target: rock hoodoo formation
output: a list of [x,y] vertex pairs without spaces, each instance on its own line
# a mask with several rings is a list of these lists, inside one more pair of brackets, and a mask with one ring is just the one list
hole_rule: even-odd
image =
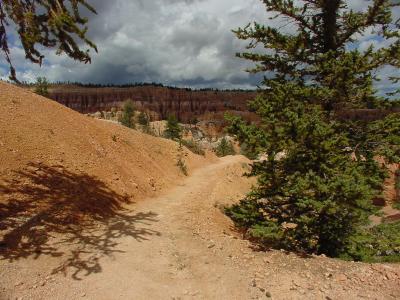
[[215,113],[228,110],[235,111],[246,111],[246,103],[255,97],[255,92],[251,91],[227,91],[205,90],[196,90],[172,88],[154,85],[126,87],[84,87],[73,85],[60,85],[54,86],[50,89],[50,97],[60,103],[70,108],[83,113],[93,113],[97,111],[108,111],[113,107],[121,107],[125,100],[130,99],[135,103],[137,109],[149,112],[153,120],[158,120],[167,118],[169,114],[174,114],[183,122],[187,122],[207,113]]
[[[171,114],[177,116],[181,122],[188,123],[193,120],[198,119],[208,119],[223,120],[224,111],[232,111],[241,115],[248,119],[254,119],[253,114],[249,113],[247,106],[248,101],[254,99],[257,91],[230,90],[226,91],[214,90],[195,90],[180,88],[165,87],[157,84],[120,87],[115,86],[105,87],[100,87],[91,85],[85,86],[69,84],[60,84],[52,86],[49,91],[52,99],[72,109],[82,113],[94,113],[100,111],[109,111],[113,108],[121,108],[127,99],[131,99],[134,103],[138,110],[147,112],[153,121],[165,119]],[[344,109],[340,107],[337,112],[338,118],[349,119],[354,119],[370,121],[382,118],[393,111],[397,112],[400,111],[399,107],[388,109]]]

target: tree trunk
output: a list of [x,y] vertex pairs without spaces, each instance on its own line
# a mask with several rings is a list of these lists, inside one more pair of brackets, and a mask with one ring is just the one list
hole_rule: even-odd
[[323,30],[323,49],[325,53],[331,50],[336,50],[337,44],[337,29],[338,31],[337,22],[337,14],[340,6],[341,0],[323,0],[322,8]]

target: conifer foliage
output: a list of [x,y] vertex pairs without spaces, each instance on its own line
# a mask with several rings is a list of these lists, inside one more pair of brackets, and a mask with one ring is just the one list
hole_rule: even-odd
[[10,67],[10,79],[17,81],[16,72],[11,62],[11,56],[8,41],[7,29],[11,21],[16,27],[16,31],[21,42],[27,59],[34,63],[41,64],[44,56],[37,47],[40,46],[51,48],[56,48],[56,53],[60,54],[64,53],[76,60],[86,63],[92,61],[88,50],[81,50],[81,41],[89,47],[97,51],[96,45],[94,44],[86,37],[87,29],[86,25],[88,20],[80,15],[80,4],[91,12],[96,13],[95,9],[84,0],[35,0],[31,1],[23,0],[2,0],[0,3],[0,50],[3,54]]
[[[352,11],[344,0],[306,0],[300,1],[264,0],[267,11],[274,14],[273,19],[295,26],[296,32],[286,32],[273,26],[264,26],[257,23],[234,31],[239,39],[250,40],[249,51],[237,56],[256,62],[256,67],[249,72],[268,72],[258,97],[250,103],[250,109],[259,115],[260,124],[247,124],[238,117],[230,116],[230,132],[256,154],[263,153],[266,158],[255,162],[249,175],[258,177],[258,186],[239,204],[226,210],[238,226],[246,229],[249,235],[267,247],[277,247],[310,253],[322,253],[332,256],[341,256],[354,246],[355,236],[360,234],[368,223],[368,217],[376,211],[371,202],[374,197],[381,194],[386,168],[373,160],[378,154],[388,162],[399,162],[400,156],[400,115],[390,115],[386,119],[369,123],[340,121],[334,114],[339,109],[367,108],[386,101],[376,95],[373,83],[377,78],[377,69],[384,66],[398,68],[400,64],[399,21],[393,19],[392,11],[398,4],[388,0],[365,1],[370,5],[364,12]],[[358,50],[356,38],[371,30],[387,46],[380,48],[370,47],[363,51]],[[267,49],[262,53],[250,50],[260,45]]]
[[123,107],[123,112],[121,122],[121,124],[127,127],[131,128],[135,128],[136,126],[134,118],[135,114],[135,108],[134,104],[132,100],[126,100]]
[[164,132],[164,136],[167,138],[174,140],[181,140],[182,133],[182,129],[180,125],[179,126],[179,122],[175,115],[170,115],[167,120],[166,130]]
[[49,83],[45,77],[38,77],[35,84],[35,93],[44,97],[48,97],[49,95],[48,87],[49,89]]
[[231,142],[225,137],[223,137],[220,141],[218,145],[215,150],[217,156],[222,157],[229,155],[234,155],[235,153],[235,151]]

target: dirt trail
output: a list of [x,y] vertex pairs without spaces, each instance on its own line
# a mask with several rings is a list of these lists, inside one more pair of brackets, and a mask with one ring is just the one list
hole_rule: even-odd
[[250,244],[233,231],[231,221],[220,211],[220,206],[235,201],[248,191],[253,182],[241,176],[246,168],[247,160],[241,156],[225,157],[217,162],[196,171],[181,185],[169,191],[165,195],[137,203],[129,208],[129,213],[119,215],[109,221],[108,225],[100,224],[82,231],[77,228],[75,234],[70,236],[55,236],[48,244],[50,252],[13,260],[0,260],[0,292],[4,299],[268,299],[384,299],[400,299],[400,265],[374,265],[344,262],[323,257],[303,258],[279,251],[261,252],[253,251]]

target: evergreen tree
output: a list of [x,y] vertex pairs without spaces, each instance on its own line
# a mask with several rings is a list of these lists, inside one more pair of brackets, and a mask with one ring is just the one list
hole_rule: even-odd
[[123,112],[121,121],[122,125],[123,125],[130,128],[135,128],[135,123],[134,118],[135,108],[133,103],[132,100],[127,100],[124,104],[123,108]]
[[179,124],[178,119],[174,116],[176,115],[170,115],[167,120],[166,131],[165,129],[164,136],[167,138],[175,140],[180,140],[181,138],[182,133],[182,129],[180,125]]
[[215,150],[217,156],[221,157],[229,155],[234,155],[235,153],[232,143],[229,141],[228,141],[226,137],[223,137]]
[[[388,162],[398,162],[400,155],[399,136],[400,132],[399,115],[392,115],[384,120],[370,123],[340,121],[335,115],[337,109],[366,108],[385,100],[378,97],[373,86],[377,69],[383,66],[399,67],[400,52],[399,31],[400,24],[392,20],[392,9],[400,5],[384,0],[369,1],[369,8],[364,12],[358,12],[348,9],[346,2],[341,0],[303,1],[286,1],[264,0],[267,11],[275,13],[274,18],[284,17],[285,21],[295,25],[296,33],[286,33],[274,27],[256,24],[234,31],[240,39],[250,39],[249,50],[261,43],[266,49],[265,53],[246,52],[237,55],[253,61],[258,65],[250,72],[271,72],[271,76],[265,77],[263,83],[265,87],[250,105],[250,109],[260,115],[260,124],[248,124],[237,117],[229,117],[231,122],[230,131],[255,154],[264,152],[268,158],[254,163],[250,175],[258,177],[258,185],[247,198],[226,211],[238,225],[248,229],[248,233],[266,246],[280,247],[311,253],[324,253],[331,256],[338,256],[354,246],[354,237],[368,222],[368,217],[375,212],[371,199],[381,193],[387,170],[373,159],[379,154]],[[372,28],[388,46],[377,49],[372,46],[364,51],[358,50],[356,37]]]
[[80,14],[80,5],[85,6],[90,12],[96,13],[95,9],[84,0],[41,0],[26,1],[24,0],[4,0],[0,2],[0,49],[4,56],[10,67],[10,80],[17,81],[15,69],[12,64],[8,42],[7,29],[11,21],[16,28],[16,31],[24,49],[26,58],[32,62],[41,65],[44,57],[37,46],[51,48],[56,48],[56,53],[60,54],[64,53],[76,60],[86,63],[90,62],[89,50],[81,50],[81,43],[75,40],[79,39],[97,52],[96,46],[86,37],[87,29],[86,25],[88,20]]
[[[260,25],[256,23],[243,29],[239,28],[235,32],[239,39],[252,40],[248,47],[250,49],[262,44],[267,51],[263,54],[247,52],[237,55],[255,62],[257,66],[250,72],[272,71],[275,76],[270,80],[266,79],[264,83],[268,88],[271,81],[285,85],[288,80],[302,87],[304,102],[321,104],[326,111],[330,112],[339,105],[344,105],[348,108],[353,107],[363,107],[377,98],[372,83],[377,78],[376,69],[385,66],[399,67],[400,63],[400,20],[393,20],[392,10],[400,4],[390,0],[375,0],[365,1],[370,4],[365,12],[354,11],[348,8],[347,1],[341,0],[326,0],[316,1],[312,0],[292,1],[264,0],[267,10],[276,15],[271,19],[281,17],[297,30],[295,34],[287,33],[274,27]],[[386,47],[378,48],[372,45],[364,51],[358,49],[356,37],[367,33],[372,30]],[[397,77],[392,80],[397,81]]]
[[44,77],[38,77],[35,84],[35,93],[42,96],[47,97],[49,96],[49,94],[48,90],[49,84],[46,78]]

